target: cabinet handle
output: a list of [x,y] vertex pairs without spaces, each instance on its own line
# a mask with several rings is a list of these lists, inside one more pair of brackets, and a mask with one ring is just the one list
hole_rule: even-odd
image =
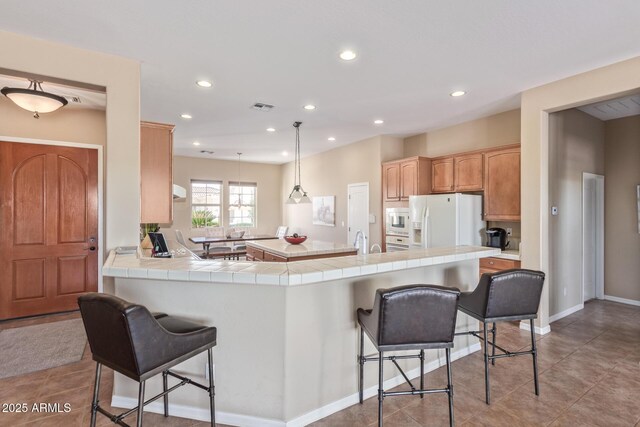
[[492,265],[495,263],[492,261],[490,261],[489,264]]

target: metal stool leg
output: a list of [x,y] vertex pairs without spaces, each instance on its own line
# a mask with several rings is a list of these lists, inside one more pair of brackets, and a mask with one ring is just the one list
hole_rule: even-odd
[[[424,391],[424,349],[421,349],[420,352],[420,389]],[[424,394],[420,394],[420,398],[422,399],[424,398]]]
[[449,410],[450,426],[452,427],[454,424],[454,418],[453,395],[453,387],[451,369],[451,363],[450,348],[445,348],[446,356],[447,373],[448,381],[448,390],[449,406]]
[[383,426],[383,403],[384,395],[383,384],[384,380],[383,371],[383,353],[381,350],[379,353],[379,378],[378,401],[379,406],[378,409],[378,426],[381,427]]
[[[492,356],[495,356],[495,352],[496,346],[495,348],[496,340],[496,335],[497,331],[496,322],[493,323],[492,334],[492,343],[493,341],[492,350]],[[492,365],[495,365],[495,359],[492,359],[491,362]]]
[[359,403],[362,404],[363,402],[363,391],[364,359],[364,331],[362,327],[360,327],[360,343],[359,366]]
[[215,427],[215,389],[213,369],[213,353],[211,347],[208,350],[208,358],[209,388],[210,403],[211,421],[211,426]]
[[[168,376],[167,371],[162,372],[163,382],[163,392],[167,393],[168,385]],[[169,416],[168,407],[168,394],[163,395],[164,407],[164,416],[167,417]]]
[[530,319],[531,338],[532,348],[533,363],[534,379],[535,394],[539,396],[538,368],[537,363],[537,355],[535,335],[534,320]]
[[485,379],[486,404],[490,405],[490,385],[489,376],[488,355],[488,350],[487,343],[488,345],[487,334],[487,323],[483,322],[484,357]]
[[96,369],[94,389],[93,397],[92,402],[91,413],[90,426],[95,427],[96,423],[97,407],[99,402],[98,398],[99,394],[99,389],[101,374],[101,364],[97,363]]
[[137,414],[137,427],[142,427],[143,418],[144,406],[145,381],[141,381],[139,385],[138,409]]

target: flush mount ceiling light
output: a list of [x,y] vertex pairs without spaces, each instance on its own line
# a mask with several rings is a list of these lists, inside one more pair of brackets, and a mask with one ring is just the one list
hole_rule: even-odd
[[384,121],[380,119],[376,119],[378,120],[374,120],[374,124],[379,125],[384,123]]
[[270,127],[265,130],[268,132],[275,132],[276,129],[271,127]]
[[295,127],[296,131],[295,153],[294,170],[294,186],[285,204],[300,204],[311,203],[311,201],[307,194],[301,186],[300,157],[300,141],[299,128],[302,123],[300,122],[294,122],[293,126]]
[[181,118],[186,119],[192,119],[192,116],[189,114],[188,114],[184,113],[186,114],[181,114]]
[[204,80],[198,80],[200,81],[196,81],[196,84],[201,87],[205,88],[209,88],[212,87],[212,83],[208,81]]
[[317,109],[316,108],[316,106],[311,104],[309,104],[304,106],[304,109],[309,111]]
[[40,113],[47,113],[55,111],[69,103],[64,97],[47,92],[42,89],[41,81],[35,80],[30,80],[30,84],[28,88],[14,88],[4,87],[0,92],[20,107],[34,113],[33,117],[37,119]]
[[343,50],[339,55],[341,59],[346,61],[350,61],[356,58],[357,55],[354,51],[350,50]]
[[286,151],[282,151],[282,156],[288,156],[288,152]]
[[201,145],[200,142],[196,141],[194,141],[193,144],[195,146],[199,146]]
[[466,94],[466,92],[464,91],[458,90],[460,91],[455,91],[451,93],[450,92],[450,96],[454,97],[458,97],[462,96]]
[[334,137],[330,137],[329,136],[328,141],[332,141],[332,142],[336,140],[336,138]]

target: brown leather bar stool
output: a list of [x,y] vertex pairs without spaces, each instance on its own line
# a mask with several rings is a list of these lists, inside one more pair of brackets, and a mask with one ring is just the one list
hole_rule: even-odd
[[[538,371],[537,366],[537,353],[535,340],[534,321],[537,316],[545,276],[544,272],[522,269],[511,269],[503,271],[483,274],[478,285],[474,291],[462,293],[460,297],[459,310],[483,323],[483,330],[464,332],[455,335],[470,334],[482,339],[484,348],[485,383],[486,403],[490,405],[489,359],[494,366],[497,358],[532,355],[533,363],[535,395],[539,395]],[[511,352],[497,345],[495,339],[497,332],[496,323],[500,321],[518,321],[529,320],[531,331],[531,349],[526,351]],[[487,339],[488,323],[493,323],[492,331],[492,342]],[[492,346],[492,355],[488,354],[488,344]],[[503,353],[495,355],[496,348]]]
[[[360,328],[359,383],[359,401],[363,403],[364,363],[377,360],[379,365],[378,392],[378,425],[382,426],[384,398],[388,396],[405,395],[418,395],[422,398],[424,394],[435,393],[448,393],[450,425],[454,423],[453,404],[453,387],[451,377],[451,363],[450,350],[453,346],[458,300],[460,293],[458,289],[431,285],[410,285],[387,289],[376,290],[374,305],[372,310],[357,309],[357,317]],[[448,383],[446,388],[434,389],[424,389],[424,349],[442,349],[446,350],[446,359]],[[398,369],[411,388],[411,391],[386,392],[383,388],[383,360],[390,360]],[[420,386],[417,390],[398,364],[397,359],[420,359]],[[378,356],[364,356],[364,336],[365,332],[378,351]],[[419,350],[418,354],[392,356],[384,356],[386,352],[401,351]]]
[[[215,410],[212,348],[216,345],[217,331],[215,327],[208,327],[175,318],[162,313],[151,314],[144,306],[133,304],[111,295],[90,293],[77,298],[93,358],[97,363],[90,426],[95,427],[98,412],[108,417],[113,423],[123,426],[129,426],[122,419],[137,411],[137,426],[142,427],[143,406],[164,397],[164,416],[168,417],[168,393],[186,384],[191,384],[208,392],[210,400],[211,425],[215,427]],[[100,407],[98,398],[102,364],[140,383],[137,407],[117,415],[111,413]],[[209,385],[205,386],[171,371],[170,368],[204,351],[208,351],[208,363]],[[163,379],[163,392],[146,401],[144,399],[145,381],[161,372]],[[181,381],[168,389],[168,375]]]

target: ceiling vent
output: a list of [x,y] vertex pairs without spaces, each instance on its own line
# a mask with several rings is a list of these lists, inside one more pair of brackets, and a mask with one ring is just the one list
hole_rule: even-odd
[[274,106],[272,105],[261,103],[260,104],[259,102],[252,105],[251,108],[256,110],[261,111],[267,112],[274,108]]
[[80,97],[76,96],[65,96],[65,97],[68,101],[72,103],[81,104],[82,102]]

